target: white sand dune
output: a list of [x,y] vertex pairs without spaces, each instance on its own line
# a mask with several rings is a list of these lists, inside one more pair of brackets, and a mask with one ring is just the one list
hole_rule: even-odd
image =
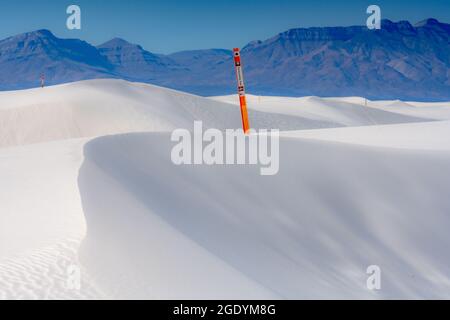
[[412,123],[389,125],[383,125],[360,127],[332,128],[330,129],[310,130],[288,131],[282,132],[283,136],[313,139],[369,146],[388,147],[393,148],[421,150],[450,150],[450,121],[432,121],[434,122]]
[[[202,120],[205,127],[224,128],[240,128],[240,114],[238,109],[229,104],[146,84],[132,83],[121,80],[90,80],[44,88],[0,93],[0,147],[14,146],[66,139],[98,136],[119,133],[147,131],[170,131],[179,127],[190,128],[195,120]],[[289,117],[285,115],[251,111],[252,124],[253,128],[282,128],[287,130],[335,127],[335,124],[324,121]]]
[[82,267],[78,260],[78,252],[80,245],[86,234],[86,225],[82,210],[81,201],[77,184],[78,171],[83,161],[82,149],[87,140],[68,140],[28,146],[0,149],[0,298],[21,299],[63,299],[98,298],[103,296],[89,280],[87,276],[83,277],[82,292],[69,290],[67,286],[67,269],[73,265]]
[[[351,146],[298,139],[282,138],[280,148],[280,173],[271,177],[261,177],[256,166],[174,166],[170,160],[170,135],[148,133],[99,138],[86,145],[85,161],[80,171],[79,183],[88,229],[81,260],[103,287],[118,293],[117,297],[144,297],[147,290],[162,298],[255,297],[256,293],[269,297],[268,292],[279,298],[450,298],[450,255],[446,254],[450,243],[450,203],[446,195],[450,184],[450,152],[438,154],[424,151],[409,151]],[[366,268],[374,263],[383,269],[383,290],[376,292],[366,289]],[[130,268],[134,271],[118,280],[115,274]]]
[[[388,108],[383,109],[377,108],[365,107],[363,98],[354,97],[348,98],[329,98],[307,97],[297,98],[275,97],[261,97],[249,95],[248,100],[249,107],[253,110],[287,115],[315,120],[325,121],[336,124],[333,127],[377,125],[401,123],[425,121],[435,118],[428,118],[426,113],[424,116],[420,115],[400,114],[397,112],[393,112]],[[240,100],[234,95],[211,98],[214,100],[238,105]]]
[[[206,127],[231,128],[240,126],[240,111],[230,97],[207,99],[153,86],[116,80],[93,80],[40,89],[0,93],[0,298],[36,299],[169,298],[370,298],[450,298],[450,234],[450,202],[447,197],[450,181],[449,123],[446,118],[450,108],[445,104],[370,102],[368,108],[358,104],[361,98],[313,98],[249,97],[250,118],[254,127],[281,128],[280,171],[276,176],[261,177],[256,166],[174,166],[170,160],[170,130],[179,127],[192,128],[194,120],[203,120]],[[371,291],[366,288],[366,268],[373,263],[382,267],[382,291]],[[67,287],[68,266],[78,266],[81,271],[81,291]]]
[[378,109],[396,113],[404,115],[408,115],[425,118],[439,120],[450,120],[450,103],[422,103],[418,102],[384,101],[373,101],[375,102],[370,102],[370,106]]

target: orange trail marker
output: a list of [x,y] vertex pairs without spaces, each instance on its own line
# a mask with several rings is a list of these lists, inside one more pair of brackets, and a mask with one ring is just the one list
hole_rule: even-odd
[[240,48],[234,48],[233,50],[235,66],[236,68],[236,73],[238,85],[238,92],[240,103],[241,113],[243,129],[246,134],[250,131],[250,126],[248,116],[246,100],[243,73],[241,62],[240,52]]

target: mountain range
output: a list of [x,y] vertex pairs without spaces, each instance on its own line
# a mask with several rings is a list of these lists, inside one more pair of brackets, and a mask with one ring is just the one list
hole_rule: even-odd
[[[406,21],[395,22],[383,20],[381,30],[370,30],[364,26],[309,28],[291,29],[266,40],[251,42],[242,49],[242,55],[247,91],[259,95],[308,96],[362,96],[372,99],[395,99],[425,101],[450,101],[450,24],[442,23],[434,19],[428,19],[413,25]],[[39,30],[0,40],[0,91],[38,87],[40,74],[44,74],[48,85],[98,78],[117,78],[159,85],[205,96],[230,94],[236,91],[234,69],[231,50],[217,49],[186,51],[166,55],[151,53],[138,45],[116,38],[98,46],[76,39],[59,39],[47,30]]]

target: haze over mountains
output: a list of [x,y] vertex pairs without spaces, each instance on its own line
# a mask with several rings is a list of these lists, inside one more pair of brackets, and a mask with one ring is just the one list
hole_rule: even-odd
[[[291,29],[264,41],[253,41],[242,49],[248,92],[261,95],[308,96],[363,96],[373,99],[429,100],[450,101],[450,25],[432,18],[413,25],[406,21],[396,23],[383,19],[381,30],[369,30],[364,26]],[[38,86],[40,73],[45,73],[47,84],[55,84],[95,78],[121,78],[126,80],[150,83],[206,96],[231,94],[235,92],[235,79],[231,51],[222,49],[187,51],[166,55],[151,53],[139,46],[117,38],[96,47],[78,39],[59,39],[46,29],[14,36],[0,41],[0,90],[22,89]]]

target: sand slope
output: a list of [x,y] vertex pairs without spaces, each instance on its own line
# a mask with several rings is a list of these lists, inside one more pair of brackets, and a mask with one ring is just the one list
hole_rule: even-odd
[[[202,120],[205,127],[230,128],[241,127],[239,110],[233,97],[203,98],[153,86],[116,80],[93,80],[40,89],[0,93],[0,298],[36,299],[175,298],[449,298],[450,286],[449,187],[450,180],[449,105],[391,101],[371,102],[364,108],[361,98],[315,98],[249,97],[250,119],[255,128],[277,128],[281,130],[280,171],[277,176],[261,177],[256,166],[174,166],[170,160],[170,131],[179,127],[192,128],[194,120]],[[382,267],[382,291],[371,291],[366,288],[366,267],[373,264]],[[73,290],[67,286],[69,266],[78,266],[81,271],[81,290]]]
[[[410,151],[352,146],[300,139],[283,138],[280,147],[280,171],[278,175],[263,178],[256,166],[174,166],[170,160],[171,141],[168,134],[129,134],[96,139],[85,146],[85,161],[80,171],[79,184],[88,230],[82,253],[82,262],[100,276],[99,281],[120,297],[127,296],[128,290],[139,297],[152,288],[158,298],[254,297],[260,284],[259,294],[271,293],[280,298],[450,298],[450,256],[446,253],[449,246],[450,203],[446,196],[450,183],[450,152]],[[366,268],[374,263],[383,269],[383,288],[379,292],[366,289]],[[134,270],[118,280],[114,274],[127,269]],[[230,267],[240,274],[229,274]]]

